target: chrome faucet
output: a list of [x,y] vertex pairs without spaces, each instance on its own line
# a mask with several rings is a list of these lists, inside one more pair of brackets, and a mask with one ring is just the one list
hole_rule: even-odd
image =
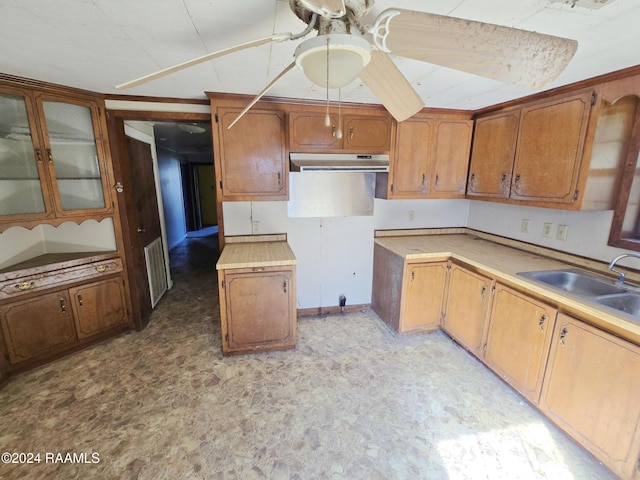
[[617,283],[624,284],[626,278],[624,273],[620,271],[613,268],[617,262],[624,258],[629,257],[634,257],[640,259],[640,253],[626,253],[618,256],[613,259],[610,263],[608,267],[611,271],[616,273],[619,275]]

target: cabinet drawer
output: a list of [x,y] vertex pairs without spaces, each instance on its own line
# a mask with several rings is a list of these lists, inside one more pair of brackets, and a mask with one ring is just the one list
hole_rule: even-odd
[[98,277],[123,271],[122,262],[120,258],[115,258],[91,263],[39,274],[21,277],[0,282],[0,300],[14,297],[51,288],[73,283],[79,281]]

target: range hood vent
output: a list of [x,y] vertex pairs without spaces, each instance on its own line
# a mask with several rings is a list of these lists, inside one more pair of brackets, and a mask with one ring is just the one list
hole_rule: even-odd
[[368,154],[353,154],[341,153],[337,154],[321,153],[290,153],[291,172],[327,172],[331,171],[336,172],[356,172],[369,173],[388,172],[389,168],[389,155],[385,154],[372,155]]

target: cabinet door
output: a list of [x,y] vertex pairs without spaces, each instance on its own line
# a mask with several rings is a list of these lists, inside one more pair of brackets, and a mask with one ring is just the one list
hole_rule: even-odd
[[634,478],[640,457],[640,348],[561,313],[556,324],[540,405],[542,411],[605,464],[623,478]]
[[467,270],[455,264],[451,264],[449,275],[443,329],[459,343],[477,356],[482,358],[486,321],[489,311],[492,283],[491,279]]
[[50,354],[76,342],[76,335],[71,314],[71,307],[68,295],[66,291],[42,295],[28,300],[11,303],[0,307],[0,320],[10,362],[16,364],[43,355]]
[[277,348],[294,348],[296,341],[296,319],[294,301],[293,274],[291,270],[245,273],[233,273],[225,272],[224,278],[225,302],[226,311],[223,319],[226,323],[226,336],[223,340],[224,352],[262,350],[269,350]]
[[343,122],[343,148],[347,150],[357,150],[363,152],[385,152],[390,150],[392,123],[391,118],[386,116],[345,115]]
[[288,163],[285,153],[284,113],[278,111],[254,109],[250,110],[232,129],[227,128],[236,118],[242,109],[235,108],[218,108],[218,133],[220,157],[219,162],[221,200],[286,200],[288,196]]
[[484,362],[515,389],[534,403],[538,403],[544,370],[548,354],[556,313],[554,309],[549,306],[499,284],[496,284],[485,354]]
[[445,290],[445,285],[447,262],[439,262],[437,263],[429,263],[408,265],[406,269],[403,290],[403,306],[401,312],[400,326],[399,331],[404,332],[423,330],[428,331],[438,329],[440,324]]
[[121,325],[128,323],[122,276],[69,289],[69,293],[73,300],[73,307],[76,327],[78,338],[83,339]]
[[512,172],[515,154],[520,111],[514,111],[476,119],[468,182],[467,194],[471,196],[478,196],[504,198],[508,198],[511,184]]
[[396,128],[396,139],[395,148],[392,160],[390,180],[391,186],[391,198],[425,198],[428,192],[428,179],[434,122],[430,119],[411,119],[399,123]]
[[473,124],[472,120],[439,120],[436,126],[433,164],[433,172],[430,177],[433,183],[429,196],[451,198],[457,196],[462,197],[465,193]]
[[50,193],[45,171],[44,155],[41,147],[33,101],[30,95],[25,91],[3,87],[0,91],[0,215],[3,221],[15,221],[28,219],[43,218],[53,214],[53,209],[50,203]]
[[330,125],[326,126],[326,112],[310,112],[302,111],[300,112],[291,112],[289,116],[289,131],[290,151],[295,152],[299,152],[312,151],[320,149],[340,149],[343,141],[337,137],[338,121],[338,117],[335,113],[330,114]]
[[588,91],[583,93],[557,98],[552,101],[526,107],[521,110],[518,138],[511,191],[511,197],[515,199],[538,201],[548,201],[556,203],[572,203],[577,195],[577,182],[592,101],[592,92]]
[[56,211],[66,215],[70,212],[82,214],[89,210],[107,210],[109,205],[105,198],[107,188],[105,174],[105,160],[102,148],[102,137],[100,133],[97,107],[93,102],[73,101],[58,97],[38,95],[38,104],[40,111],[40,121],[46,144],[46,160],[52,180]]

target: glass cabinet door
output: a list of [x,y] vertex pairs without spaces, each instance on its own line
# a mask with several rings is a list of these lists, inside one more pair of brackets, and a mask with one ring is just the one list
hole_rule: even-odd
[[0,92],[0,215],[34,214],[46,212],[43,190],[46,194],[45,182],[41,182],[41,158],[38,158],[41,154],[34,142],[27,109],[27,101],[26,97],[16,94]]
[[41,102],[49,146],[47,150],[48,161],[53,163],[53,167],[58,196],[58,208],[64,211],[75,210],[100,209],[105,207],[105,201],[102,180],[102,175],[94,130],[94,118],[92,114],[92,109],[88,106],[45,99]]

